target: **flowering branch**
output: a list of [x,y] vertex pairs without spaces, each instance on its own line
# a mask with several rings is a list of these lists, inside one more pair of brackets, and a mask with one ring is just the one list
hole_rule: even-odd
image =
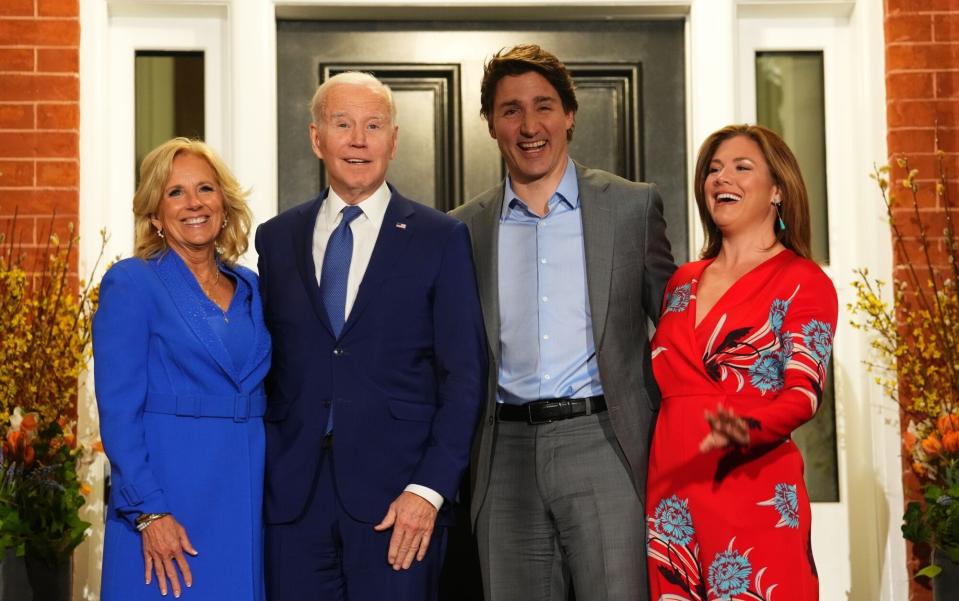
[[[871,278],[865,269],[856,270],[857,278],[853,283],[857,298],[847,306],[854,317],[851,325],[870,334],[870,345],[876,359],[865,362],[868,370],[876,375],[876,381],[899,406],[907,422],[903,440],[904,452],[923,489],[918,500],[907,503],[902,530],[905,538],[915,543],[927,543],[959,562],[959,376],[959,256],[947,190],[944,153],[938,148],[938,130],[935,137],[937,164],[934,196],[945,213],[945,226],[942,239],[948,264],[945,268],[935,261],[927,225],[922,219],[918,173],[905,158],[898,159],[898,165],[908,173],[900,183],[910,193],[909,213],[917,228],[918,262],[910,254],[906,239],[894,213],[898,201],[887,179],[888,167],[876,168],[871,177],[877,181],[891,229],[898,263],[906,268],[892,288],[893,305],[883,300],[884,282]],[[916,573],[921,576],[934,576],[941,570],[936,566],[928,566]],[[924,269],[930,275],[924,279],[919,275]]]
[[[90,356],[92,321],[98,299],[98,285],[79,282],[79,293],[69,277],[77,240],[72,223],[65,243],[54,233],[55,216],[51,217],[47,240],[41,254],[35,258],[32,271],[28,271],[22,244],[14,239],[17,218],[16,214],[6,234],[0,234],[0,424],[9,421],[0,456],[0,555],[7,546],[50,563],[62,562],[83,539],[89,524],[80,519],[78,512],[85,502],[77,470],[85,458],[73,432],[74,423],[63,416],[72,414],[78,391],[78,379]],[[106,234],[101,231],[102,245],[93,270],[94,274],[104,253]]]

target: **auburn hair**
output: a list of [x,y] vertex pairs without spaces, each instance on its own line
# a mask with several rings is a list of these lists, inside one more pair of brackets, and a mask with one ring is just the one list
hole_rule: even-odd
[[774,232],[777,240],[801,257],[807,258],[811,256],[810,214],[808,196],[798,162],[790,149],[778,134],[760,125],[737,124],[724,127],[706,138],[699,150],[695,168],[694,193],[706,240],[700,257],[705,259],[717,256],[722,245],[722,233],[710,215],[706,201],[705,184],[714,155],[723,142],[734,137],[743,136],[753,140],[758,146],[768,166],[773,183],[779,188],[781,203],[778,210],[785,227],[780,229],[778,221],[774,224]]

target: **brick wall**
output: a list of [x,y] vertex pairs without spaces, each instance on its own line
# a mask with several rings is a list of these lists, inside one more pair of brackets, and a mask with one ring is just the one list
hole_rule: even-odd
[[[937,172],[934,140],[938,123],[939,147],[942,151],[948,180],[948,196],[953,207],[959,206],[959,0],[885,0],[886,76],[887,104],[887,138],[893,182],[899,182],[907,174],[896,165],[896,157],[908,156],[911,168],[918,169],[922,218],[933,241],[934,261],[945,268],[942,238],[945,213],[942,201],[935,195],[933,181]],[[896,223],[910,239],[907,245],[912,256],[918,257],[918,243],[910,209],[904,207],[895,212]],[[932,598],[926,584],[913,581],[910,590],[910,600],[927,601]],[[908,496],[917,489],[917,483],[908,465],[904,465],[904,487]],[[910,573],[914,572],[921,560],[910,550]],[[959,223],[959,211],[952,211],[953,223]],[[897,256],[896,271],[901,273],[903,266]],[[896,192],[905,197],[907,191],[901,188]]]
[[62,234],[71,222],[76,223],[79,211],[79,0],[0,0],[0,232],[7,233],[14,211],[19,213],[17,238],[32,255],[46,242],[53,213],[56,217],[55,229]]

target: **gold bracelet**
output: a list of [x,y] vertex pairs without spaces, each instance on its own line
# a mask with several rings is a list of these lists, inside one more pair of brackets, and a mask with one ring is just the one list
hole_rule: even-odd
[[169,513],[148,513],[142,514],[136,519],[136,528],[138,532],[143,532],[149,525],[158,520],[169,515]]

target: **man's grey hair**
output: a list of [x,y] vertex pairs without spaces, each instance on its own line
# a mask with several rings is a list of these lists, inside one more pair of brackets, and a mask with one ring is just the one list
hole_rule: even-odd
[[357,71],[347,71],[330,77],[317,88],[311,101],[311,111],[313,122],[317,126],[321,125],[321,119],[325,111],[326,96],[331,89],[338,85],[357,85],[366,87],[384,97],[390,108],[390,115],[391,121],[395,126],[397,112],[391,89],[370,73]]

